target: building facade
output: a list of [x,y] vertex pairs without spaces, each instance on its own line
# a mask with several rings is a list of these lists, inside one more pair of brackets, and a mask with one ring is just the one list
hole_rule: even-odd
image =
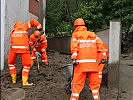
[[29,12],[30,11],[29,8],[29,4],[31,0],[1,0],[1,22],[0,20],[1,26],[1,70],[5,69],[4,68],[4,63],[7,63],[7,59],[10,45],[10,36],[9,36],[11,29],[12,31],[13,26],[16,21],[21,21],[23,23],[27,21],[32,18],[38,19],[38,17],[34,15]]

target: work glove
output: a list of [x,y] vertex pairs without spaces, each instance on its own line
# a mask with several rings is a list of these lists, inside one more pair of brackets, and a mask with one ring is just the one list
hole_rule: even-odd
[[73,65],[77,65],[79,63],[75,60],[77,59],[72,59],[72,61]]
[[73,55],[71,55],[71,58],[72,60],[77,58],[77,56]]
[[107,59],[102,59],[100,63],[103,64],[105,64],[107,61]]
[[42,27],[40,30],[39,28],[39,33],[40,31],[41,35],[45,34],[45,32]]
[[35,54],[38,58],[39,57],[42,55],[40,53],[36,51]]

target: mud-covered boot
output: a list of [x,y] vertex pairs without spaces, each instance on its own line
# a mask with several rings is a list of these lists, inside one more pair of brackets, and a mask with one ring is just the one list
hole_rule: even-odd
[[32,86],[34,84],[32,83],[28,83],[28,77],[26,76],[22,76],[22,82],[23,86]]
[[45,63],[43,64],[48,66],[48,62],[43,62]]
[[12,79],[12,83],[14,83],[15,85],[16,81],[16,74],[11,74]]

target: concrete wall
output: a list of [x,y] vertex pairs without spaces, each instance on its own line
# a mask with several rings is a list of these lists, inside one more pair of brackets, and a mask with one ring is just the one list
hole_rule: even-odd
[[117,88],[118,90],[119,86],[119,66],[120,62],[121,46],[121,22],[116,20],[112,20],[111,22],[110,20],[110,29],[109,34],[110,32],[109,37],[109,65],[108,70],[109,68],[108,73],[108,87],[111,88]]
[[20,21],[24,23],[24,22],[30,20],[28,19],[33,18],[37,19],[37,17],[32,14],[29,13],[29,0],[6,0],[5,5],[5,33],[1,33],[4,34],[4,47],[5,45],[4,49],[4,53],[3,53],[5,58],[5,62],[7,62],[7,56],[8,54],[10,41],[9,34],[12,29],[14,24],[16,21]]
[[0,32],[1,40],[1,44],[0,49],[1,53],[0,54],[1,59],[0,62],[1,60],[0,65],[0,69],[3,69],[4,65],[4,34],[2,33],[5,33],[5,0],[1,0],[0,2],[1,8],[1,20],[0,18],[1,28],[0,30],[1,34]]
[[70,42],[71,38],[69,35],[68,37],[64,36],[65,37],[60,37],[48,38],[48,50],[51,50],[58,51],[58,52],[70,54]]
[[104,42],[109,46],[109,29],[103,29],[105,30],[100,30],[96,32],[96,33],[103,41]]
[[[51,50],[58,51],[58,52],[70,54],[70,44],[71,36],[66,37],[66,36],[62,37],[58,37],[48,38],[48,50]],[[109,41],[109,29],[104,29],[106,30],[102,30],[95,33],[108,45]]]

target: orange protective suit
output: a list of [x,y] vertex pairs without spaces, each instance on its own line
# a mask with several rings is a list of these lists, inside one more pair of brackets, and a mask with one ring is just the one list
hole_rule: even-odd
[[31,59],[34,61],[36,57],[35,53],[36,51],[41,53],[42,62],[47,65],[48,65],[48,58],[46,52],[47,44],[47,40],[45,35],[41,35],[39,40],[35,46],[36,47],[34,47],[34,43],[38,40],[37,39],[34,35],[33,33],[30,37],[30,43],[29,41],[31,48],[34,48],[33,51],[32,52]]
[[105,52],[105,49],[103,45],[103,41],[93,32],[89,32],[85,26],[78,26],[75,30],[73,34],[72,33],[71,44],[71,52],[72,54],[71,59],[76,59],[77,63],[78,62],[80,63],[74,66],[74,74],[72,82],[72,89],[71,100],[78,100],[80,92],[81,92],[84,86],[85,81],[86,77],[87,76],[88,76],[90,85],[90,89],[91,89],[94,100],[100,100],[99,93],[99,77],[98,79],[99,65],[98,67],[99,62],[97,58],[98,52],[102,54]]
[[15,68],[16,58],[19,53],[20,54],[22,61],[23,70],[22,71],[22,76],[26,76],[27,79],[29,73],[31,62],[30,55],[29,44],[28,33],[27,35],[28,30],[35,26],[39,29],[43,28],[42,27],[40,23],[37,20],[33,19],[32,19],[27,22],[23,24],[20,22],[16,22],[13,29],[10,34],[10,38],[11,42],[10,45],[10,49],[8,57],[8,65],[10,72],[11,76],[13,76],[12,79],[13,83],[16,83],[16,79],[14,77],[16,74],[16,66]]
[[[107,59],[109,57],[108,48],[106,44],[104,42],[105,52],[104,56],[99,53],[98,56],[97,56],[99,61],[101,61],[103,59]],[[101,85],[102,81],[102,72],[105,65],[106,64],[100,64],[99,67],[99,76],[98,74],[99,80],[99,87]]]

